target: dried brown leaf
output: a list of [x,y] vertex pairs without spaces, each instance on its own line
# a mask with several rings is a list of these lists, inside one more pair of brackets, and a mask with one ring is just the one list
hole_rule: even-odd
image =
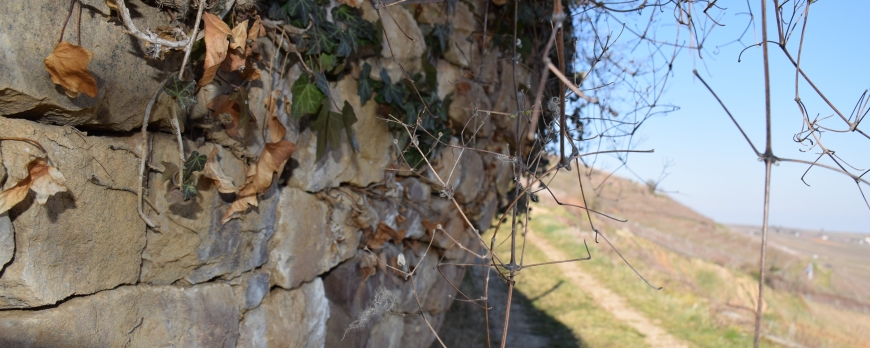
[[248,21],[247,19],[240,23],[239,23],[232,29],[230,38],[229,49],[234,50],[240,50],[244,54],[246,47],[246,41],[248,36],[247,29]]
[[67,191],[65,179],[61,173],[56,168],[47,165],[44,159],[37,159],[28,164],[30,176],[32,181],[30,188],[36,193],[36,200],[39,205],[44,205],[49,197],[57,193]]
[[96,82],[94,78],[87,69],[88,64],[93,57],[93,53],[82,47],[74,45],[64,41],[57,44],[53,52],[44,61],[45,67],[51,76],[52,82],[61,86],[69,97],[74,98],[78,97],[80,93],[84,93],[91,97],[95,97],[98,91]]
[[246,66],[247,58],[246,54],[240,53],[236,50],[230,50],[228,53],[226,58],[220,66],[223,71],[227,72],[231,72],[236,71]]
[[19,182],[14,186],[7,190],[0,192],[0,214],[4,213],[26,198],[29,191],[30,183],[30,178],[28,177]]
[[217,120],[224,125],[228,136],[236,139],[240,139],[241,135],[239,131],[240,116],[241,110],[240,105],[234,100],[232,100],[230,95],[219,95],[211,100],[207,105],[207,108],[214,111],[214,115]]
[[258,204],[257,197],[257,193],[251,185],[247,185],[238,192],[236,200],[231,205],[229,209],[225,213],[221,219],[221,223],[225,224],[234,218],[238,218],[247,211],[250,206],[256,207]]
[[224,174],[217,161],[217,156],[221,153],[220,146],[215,145],[207,160],[205,166],[204,164],[203,176],[212,180],[213,180],[218,191],[222,193],[235,193],[239,191],[239,188],[235,187],[231,178]]
[[248,32],[247,39],[252,41],[256,41],[258,37],[262,37],[266,35],[266,31],[264,27],[261,23],[259,15],[257,15],[255,20],[251,28]]
[[56,168],[49,166],[43,158],[39,158],[30,162],[27,167],[29,175],[11,188],[0,193],[0,214],[4,213],[26,198],[28,191],[33,190],[36,194],[36,202],[40,205],[44,205],[49,197],[59,192],[63,192],[67,191],[65,180],[63,176]]
[[203,86],[209,83],[213,80],[217,70],[226,57],[229,43],[228,36],[232,35],[232,31],[219,17],[209,13],[203,13],[204,32],[206,51],[204,66],[205,70],[203,76],[198,83],[199,86]]
[[270,142],[275,143],[279,142],[285,137],[286,133],[286,129],[281,123],[275,115],[271,115],[268,122],[269,130],[269,136]]
[[378,264],[376,256],[370,253],[364,253],[361,258],[359,265],[363,275],[363,279],[367,279],[369,277],[375,274],[377,269],[376,267]]
[[343,3],[348,5],[349,6],[357,8],[360,8],[362,4],[365,1],[361,0],[338,0],[339,3]]
[[399,245],[406,235],[404,230],[397,231],[384,223],[380,222],[375,230],[368,228],[364,229],[364,236],[365,244],[369,249],[380,250],[386,242],[392,240],[394,245],[395,244]]
[[270,187],[274,176],[281,173],[285,164],[292,154],[296,149],[295,144],[286,140],[282,140],[277,143],[268,143],[265,145],[262,153],[256,164],[256,171],[251,184],[256,188],[257,192],[263,192]]
[[224,224],[230,220],[238,217],[246,211],[248,206],[257,206],[256,195],[265,191],[270,188],[275,177],[280,175],[286,163],[297,148],[294,143],[283,139],[287,129],[272,115],[269,120],[269,138],[271,142],[266,143],[256,164],[248,168],[246,175],[246,184],[240,189],[236,199],[221,220]]

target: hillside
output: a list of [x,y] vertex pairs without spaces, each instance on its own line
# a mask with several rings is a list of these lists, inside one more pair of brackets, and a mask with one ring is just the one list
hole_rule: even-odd
[[[653,193],[644,185],[593,170],[584,172],[582,183],[591,208],[628,221],[622,222],[593,216],[593,223],[652,285],[664,287],[659,292],[646,285],[600,238],[597,244],[584,212],[555,202],[583,205],[575,172],[564,172],[546,183],[554,195],[539,191],[540,203],[533,203],[526,246],[526,264],[586,256],[583,241],[588,243],[593,260],[523,269],[516,286],[520,294],[511,309],[524,318],[535,318],[535,325],[523,324],[512,316],[508,342],[525,342],[521,336],[536,337],[530,342],[544,342],[525,346],[657,346],[740,347],[751,345],[757,284],[758,237],[718,224],[662,194]],[[840,235],[832,233],[824,249],[803,247],[785,239],[788,234],[773,231],[768,259],[771,277],[765,296],[765,312],[763,326],[765,345],[795,347],[859,347],[870,339],[870,313],[865,293],[848,288],[869,280],[858,265],[868,265],[869,253],[860,254],[858,247],[869,248],[864,244],[834,243]],[[449,327],[452,318],[461,312],[466,326],[472,326],[474,316],[482,318],[483,311],[468,309],[466,303],[456,302],[445,321]],[[467,274],[462,290],[473,293],[481,288],[481,271]],[[810,283],[802,271],[811,261],[815,266],[815,277]],[[448,329],[442,331],[454,339],[466,337],[465,331]],[[493,340],[500,339],[500,325],[491,330]],[[490,320],[501,323],[504,317],[493,314]],[[476,341],[485,345],[485,338],[477,331]],[[806,253],[816,249],[817,259]],[[498,286],[491,286],[490,290],[498,294]]]

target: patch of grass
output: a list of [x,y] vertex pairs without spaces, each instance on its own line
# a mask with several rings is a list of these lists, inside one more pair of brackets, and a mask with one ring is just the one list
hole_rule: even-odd
[[[582,347],[647,347],[643,335],[615,318],[611,313],[597,305],[591,297],[573,284],[556,265],[547,265],[522,270],[517,279],[515,290],[527,297],[531,305],[542,313],[558,321],[559,326],[563,325],[569,328],[577,340],[582,342]],[[532,244],[528,244],[525,249],[525,264],[550,261],[543,252]],[[534,325],[535,332],[558,335],[559,328],[545,320],[538,320]],[[509,255],[509,242],[497,247],[497,252],[505,258]],[[553,232],[560,227],[555,221],[549,221],[549,226]],[[558,341],[568,341],[556,338],[552,342],[558,346]],[[483,239],[490,239],[491,234]],[[547,221],[546,217],[540,221]]]
[[[646,346],[643,335],[618,320],[610,313],[596,304],[590,296],[572,284],[556,265],[547,265],[523,270],[517,283],[516,288],[529,296],[533,305],[540,310],[552,316],[570,328],[579,337],[583,337],[584,342],[593,347],[642,347]],[[532,245],[526,245],[525,258],[526,264],[549,261],[541,251]]]
[[[634,274],[604,242],[597,244],[590,240],[589,244],[593,259],[577,266],[596,277],[601,283],[624,298],[629,305],[642,313],[675,336],[700,347],[744,347],[752,345],[752,335],[739,327],[717,325],[716,319],[711,314],[712,309],[708,299],[695,294],[691,285],[683,283],[667,274],[657,271],[651,267],[646,267],[644,262],[635,258],[632,263],[640,272],[656,285],[665,287],[659,291],[653,290]],[[585,249],[576,229],[564,226],[560,229],[552,227],[559,224],[557,216],[564,216],[560,208],[548,208],[548,213],[538,212],[538,218],[530,222],[531,229],[567,254],[574,255]],[[607,237],[625,252],[627,248],[651,248],[655,245],[644,245],[643,241],[634,239],[629,233],[613,231],[608,233]],[[690,262],[675,263],[674,268],[687,268],[695,274],[700,274],[702,281],[713,287],[716,282],[716,274],[710,271],[695,271]],[[677,255],[672,255],[671,260],[679,259]]]

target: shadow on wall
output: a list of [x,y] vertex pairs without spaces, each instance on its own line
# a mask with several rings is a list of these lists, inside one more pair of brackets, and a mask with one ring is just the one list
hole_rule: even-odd
[[[550,293],[549,291],[533,299],[515,289],[513,293],[509,328],[505,347],[541,348],[546,347],[588,347],[581,338],[577,338],[571,330],[557,319],[534,307],[533,301]],[[486,347],[485,311],[472,303],[455,300],[452,304],[438,333],[447,347]],[[508,285],[494,273],[490,277],[489,294],[489,304],[492,308],[490,315],[490,337],[494,347],[500,347]],[[483,280],[481,267],[468,268],[459,289],[468,296],[475,298],[483,295]],[[441,348],[437,341],[430,346],[434,348]]]

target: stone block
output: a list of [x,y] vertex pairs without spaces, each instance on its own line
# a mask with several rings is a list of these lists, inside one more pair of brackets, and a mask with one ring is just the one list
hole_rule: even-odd
[[276,231],[269,243],[268,261],[264,267],[270,274],[271,284],[287,289],[292,289],[304,282],[311,281],[318,275],[324,273],[355,254],[359,242],[360,234],[358,229],[345,223],[348,219],[351,208],[337,204],[332,207],[314,195],[295,188],[286,188],[279,193],[278,204],[285,208],[278,211]]
[[[0,81],[0,116],[32,119],[43,123],[78,126],[95,129],[126,131],[140,127],[146,105],[167,73],[177,69],[182,58],[180,53],[173,54],[163,61],[144,59],[145,54],[139,41],[128,34],[125,29],[110,17],[110,10],[103,0],[84,0],[81,19],[81,46],[93,52],[94,56],[88,67],[97,82],[98,94],[94,99],[83,94],[76,98],[69,98],[60,87],[53,84],[42,60],[50,55],[58,41],[63,23],[69,11],[69,2],[48,0],[33,1],[4,1],[0,2],[0,41]],[[157,8],[135,1],[128,1],[128,6],[137,14],[132,21],[141,30],[170,25],[170,19]],[[76,44],[76,22],[75,15],[69,22],[63,40]]]
[[[48,126],[23,120],[0,118],[0,137],[23,137],[38,142],[47,150],[51,163],[64,175],[68,189],[49,198],[44,206],[36,204],[33,193],[8,212],[14,232],[15,254],[13,261],[7,265],[0,278],[0,308],[27,307],[49,305],[73,295],[84,295],[136,282],[140,271],[141,251],[145,245],[145,224],[137,213],[135,188],[137,183],[136,169],[139,165],[135,137],[117,138],[87,136],[69,127]],[[28,143],[17,141],[4,141],[0,146],[3,164],[9,175],[3,188],[9,188],[27,176],[26,167],[31,160],[45,156],[38,148]]]
[[289,347],[310,348],[324,347],[326,336],[326,324],[329,317],[329,308],[325,294],[322,280],[318,277],[294,290],[288,290],[277,288],[269,292],[261,304],[256,308],[247,313],[239,326],[240,335],[236,347],[243,348]]
[[[143,254],[142,272],[140,281],[153,284],[171,284],[179,280],[192,284],[208,281],[216,277],[233,278],[264,264],[268,258],[268,242],[274,232],[278,190],[276,186],[259,196],[258,207],[251,209],[239,219],[234,219],[225,224],[220,223],[221,218],[234,199],[234,195],[220,193],[208,183],[203,182],[197,195],[187,204],[170,203],[164,196],[171,185],[163,181],[163,173],[151,172],[147,196],[154,205],[154,209],[146,206],[146,210],[153,222],[159,226],[157,231],[149,229],[147,246]],[[174,137],[167,134],[154,134],[151,162],[156,164],[164,162],[178,163],[178,148]],[[243,162],[228,151],[223,151],[218,163],[226,175],[233,179],[233,183],[238,186],[244,182],[246,168]],[[208,144],[198,146],[187,141],[186,152],[196,151],[208,155],[216,145]]]
[[0,311],[0,346],[11,347],[234,347],[238,336],[240,318],[230,286],[226,284],[210,284],[186,288],[167,286],[126,286],[88,296],[71,299],[55,307],[36,310],[14,310]]

